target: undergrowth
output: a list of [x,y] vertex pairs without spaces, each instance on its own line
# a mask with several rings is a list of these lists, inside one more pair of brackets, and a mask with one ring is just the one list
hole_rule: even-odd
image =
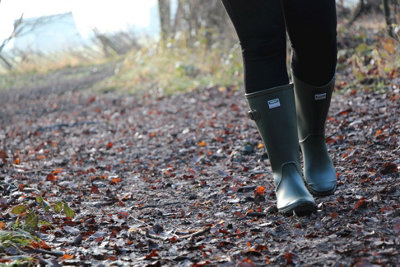
[[127,54],[123,61],[117,68],[114,75],[108,79],[97,84],[95,88],[102,91],[109,91],[114,90],[125,93],[146,92],[153,94],[162,95],[191,90],[197,88],[217,86],[240,85],[243,79],[242,74],[242,63],[240,51],[240,47],[236,44],[230,46],[214,44],[211,48],[201,42],[197,42],[194,46],[187,46],[184,41],[174,41],[165,45],[159,44],[154,44],[145,46],[138,50],[134,50]]
[[[199,37],[199,40],[188,45],[183,38],[171,41],[165,44],[154,42],[134,48],[125,55],[114,55],[110,57],[90,56],[93,50],[60,54],[54,54],[47,57],[33,56],[14,70],[5,74],[0,74],[0,90],[12,88],[24,88],[45,80],[50,74],[69,68],[77,70],[70,75],[80,75],[84,78],[90,76],[91,72],[83,69],[95,68],[102,64],[111,64],[115,65],[114,74],[94,84],[91,88],[94,92],[136,93],[160,96],[178,92],[189,91],[196,88],[219,86],[228,86],[243,87],[243,71],[240,45],[236,42],[222,42],[209,45]],[[349,28],[343,23],[338,26],[339,49],[337,75],[337,89],[341,91],[364,89],[382,91],[400,87],[400,42],[387,37],[383,19],[379,18],[365,18]],[[63,73],[61,79],[71,78]]]

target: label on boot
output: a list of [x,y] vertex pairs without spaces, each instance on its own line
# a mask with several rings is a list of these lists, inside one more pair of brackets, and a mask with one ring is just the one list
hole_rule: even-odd
[[271,109],[276,108],[281,106],[280,103],[280,102],[279,98],[275,98],[277,99],[268,100],[268,105],[269,109]]
[[322,93],[320,94],[315,94],[315,96],[314,97],[316,101],[321,100],[323,100],[327,98],[327,93]]

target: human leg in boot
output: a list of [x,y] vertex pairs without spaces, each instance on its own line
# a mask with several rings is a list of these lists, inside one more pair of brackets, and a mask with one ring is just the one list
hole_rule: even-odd
[[293,90],[291,85],[284,85],[252,93],[246,94],[250,109],[250,116],[256,123],[267,150],[273,173],[277,202],[278,210],[283,213],[293,213],[293,211],[298,215],[307,215],[315,210],[315,203],[313,198],[305,186],[301,174],[299,160],[298,141]]
[[[309,0],[305,1],[291,0],[282,0],[288,33],[293,47],[292,66],[296,104],[299,140],[304,162],[304,176],[309,189],[314,195],[322,196],[331,194],[335,191],[337,182],[335,169],[328,153],[325,141],[325,122],[329,108],[335,81],[334,77],[336,65],[337,50],[336,43],[336,13],[334,0]],[[305,2],[296,7],[297,2]],[[299,23],[305,27],[298,27]]]
[[325,122],[329,107],[334,85],[334,80],[323,86],[312,86],[301,81],[294,76],[298,129],[299,139],[301,150],[303,155],[304,169],[304,176],[310,191],[315,195],[319,196],[330,195],[335,191],[337,182],[335,169],[328,153],[325,141]]
[[273,173],[278,210],[282,213],[304,215],[311,213],[316,207],[313,197],[308,191],[303,181],[299,165],[299,149],[294,96],[293,89],[289,82],[286,66],[286,29],[280,0],[222,0],[238,34],[242,46],[245,74],[245,82],[246,96],[250,109],[250,117],[255,120],[257,127],[266,147]]

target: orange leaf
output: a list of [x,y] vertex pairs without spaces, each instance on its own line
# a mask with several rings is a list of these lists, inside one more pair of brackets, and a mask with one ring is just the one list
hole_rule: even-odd
[[258,143],[257,148],[260,149],[264,147],[264,144],[262,143]]
[[380,129],[376,131],[375,136],[375,137],[379,137],[382,133],[383,131]]
[[120,178],[114,178],[113,180],[112,178],[111,184],[117,184],[117,183],[122,181],[122,179]]
[[257,187],[255,194],[260,195],[264,195],[265,193],[265,187],[261,186]]
[[58,179],[58,177],[52,173],[50,173],[49,175],[48,173],[46,180],[49,181],[57,181]]
[[62,173],[63,171],[63,169],[61,168],[55,168],[57,169],[52,172],[54,174]]
[[14,164],[20,164],[21,162],[21,161],[19,157],[14,160]]
[[6,224],[4,223],[6,222],[0,222],[0,230],[6,229],[5,228]]
[[64,255],[61,257],[65,260],[72,259],[76,256],[72,255],[65,254],[66,255]]
[[106,147],[107,149],[111,149],[113,147],[113,143],[112,142],[108,142],[110,143],[107,143]]
[[200,146],[206,146],[206,142],[204,141],[202,141],[197,144]]

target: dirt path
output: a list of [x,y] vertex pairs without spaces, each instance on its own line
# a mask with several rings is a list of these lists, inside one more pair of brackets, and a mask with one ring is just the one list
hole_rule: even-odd
[[[48,87],[27,92],[2,92],[0,111],[0,178],[2,194],[0,219],[7,227],[15,221],[15,216],[10,214],[10,207],[23,203],[35,206],[35,196],[42,195],[51,205],[63,199],[76,213],[73,219],[60,214],[38,210],[41,219],[51,223],[52,227],[41,225],[35,232],[50,248],[26,252],[44,264],[87,265],[103,263],[107,265],[168,266],[260,266],[270,263],[274,265],[339,265],[370,264],[393,266],[400,262],[400,195],[398,167],[400,163],[400,105],[399,92],[383,94],[356,92],[334,96],[327,129],[329,148],[337,167],[339,186],[335,195],[316,199],[319,207],[318,212],[307,218],[286,217],[277,213],[267,158],[254,124],[246,118],[247,107],[242,93],[228,88],[212,88],[160,99],[141,98],[137,100],[134,96],[92,95],[80,90],[52,90]],[[265,201],[254,201],[254,190],[260,186],[266,187]],[[8,248],[0,254],[3,262],[22,253]]]

